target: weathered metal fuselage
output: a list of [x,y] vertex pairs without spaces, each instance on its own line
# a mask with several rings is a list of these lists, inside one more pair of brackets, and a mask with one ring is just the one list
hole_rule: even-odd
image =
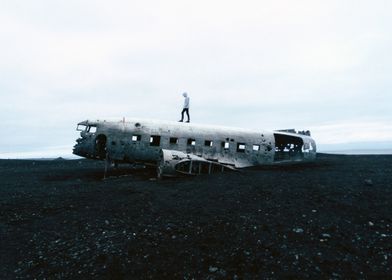
[[84,121],[78,124],[78,130],[81,131],[81,136],[74,147],[74,154],[87,158],[98,159],[108,159],[119,162],[139,162],[157,164],[164,159],[164,150],[182,152],[208,161],[238,168],[260,165],[268,165],[286,162],[311,161],[316,158],[316,143],[309,135],[290,132],[274,131],[263,131],[255,132],[242,129],[208,126],[184,123],[132,119],[127,121]]

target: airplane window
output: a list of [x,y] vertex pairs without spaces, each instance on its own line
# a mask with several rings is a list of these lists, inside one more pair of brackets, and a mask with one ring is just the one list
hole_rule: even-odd
[[207,146],[212,147],[213,143],[213,141],[209,140],[205,140],[205,146]]
[[245,152],[246,145],[243,143],[238,143],[237,146],[237,152]]
[[222,148],[225,148],[223,149],[228,150],[230,146],[230,143],[228,142],[222,142],[221,145],[222,143]]
[[97,129],[97,127],[95,126],[90,126],[89,125],[88,132],[93,133],[95,133]]
[[170,144],[178,144],[178,138],[172,137],[170,139]]
[[187,142],[187,145],[195,146],[195,139],[189,138]]
[[133,135],[132,138],[133,143],[134,142],[142,140],[141,139],[141,135]]
[[260,145],[253,145],[253,151],[259,151],[260,149]]
[[160,139],[161,137],[156,135],[152,135],[150,138],[150,146],[159,146],[160,144]]
[[77,131],[86,131],[87,130],[87,126],[85,125],[78,125],[77,127]]

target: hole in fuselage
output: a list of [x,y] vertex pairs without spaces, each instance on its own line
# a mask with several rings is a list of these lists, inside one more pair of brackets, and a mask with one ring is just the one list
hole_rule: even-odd
[[302,149],[304,143],[303,142],[303,138],[290,135],[280,134],[275,133],[274,135],[275,139],[275,156],[274,160],[277,161],[291,160],[303,158],[303,154]]

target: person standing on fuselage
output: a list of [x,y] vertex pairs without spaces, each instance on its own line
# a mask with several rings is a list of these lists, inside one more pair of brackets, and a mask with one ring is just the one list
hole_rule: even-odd
[[184,104],[183,109],[181,113],[181,120],[178,122],[183,122],[184,118],[184,113],[188,114],[187,115],[188,121],[187,119],[188,124],[190,121],[189,108],[190,98],[188,96],[186,92],[183,93],[184,100]]

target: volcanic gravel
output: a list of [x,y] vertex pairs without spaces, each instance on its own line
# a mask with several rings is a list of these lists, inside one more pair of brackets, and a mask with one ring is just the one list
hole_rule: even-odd
[[125,165],[116,170],[111,170],[107,179],[103,180],[104,162],[85,160],[55,160],[51,161],[25,160],[0,160],[0,279],[280,279],[284,278],[297,279],[311,278],[330,279],[392,279],[392,155],[348,156],[319,154],[316,163],[290,166],[255,168],[219,174],[156,180],[154,169]]

